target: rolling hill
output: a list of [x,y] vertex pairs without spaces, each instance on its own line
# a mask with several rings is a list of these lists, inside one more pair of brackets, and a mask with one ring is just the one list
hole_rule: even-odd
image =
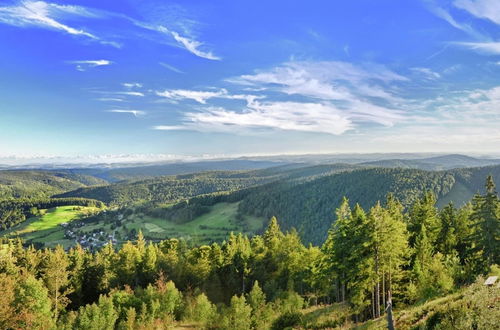
[[72,173],[65,171],[53,171],[31,170],[2,170],[0,173],[0,200],[10,198],[44,198],[55,194],[88,186],[108,183],[104,180],[90,175]]

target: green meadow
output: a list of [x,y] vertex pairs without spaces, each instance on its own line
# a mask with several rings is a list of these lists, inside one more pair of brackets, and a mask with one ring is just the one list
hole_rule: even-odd
[[31,218],[5,232],[4,235],[12,237],[19,236],[30,243],[42,243],[48,247],[53,247],[60,244],[66,247],[70,246],[73,242],[70,240],[64,239],[64,228],[60,226],[60,224],[73,221],[78,219],[85,215],[97,210],[99,209],[93,207],[73,206],[61,206],[50,209],[42,210],[41,216]]

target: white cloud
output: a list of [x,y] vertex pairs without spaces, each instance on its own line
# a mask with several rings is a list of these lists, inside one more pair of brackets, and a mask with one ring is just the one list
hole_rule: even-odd
[[144,97],[145,95],[144,93],[140,92],[131,91],[128,91],[124,92],[113,92],[112,94],[126,95],[131,96]]
[[123,102],[124,100],[120,98],[107,98],[103,97],[105,98],[98,98],[95,100],[106,102]]
[[221,60],[221,58],[215,55],[210,51],[204,51],[200,49],[205,44],[191,37],[183,36],[177,32],[167,28],[167,27],[160,25],[152,25],[128,18],[137,26],[141,27],[145,29],[156,31],[161,33],[166,34],[173,38],[178,46],[183,48],[195,55],[199,57],[211,60]]
[[19,1],[15,5],[0,7],[0,23],[23,27],[33,26],[60,31],[72,35],[81,36],[98,41],[103,44],[111,45],[115,47],[119,47],[118,43],[105,41],[93,34],[80,28],[73,27],[63,23],[62,20],[81,17],[94,18],[100,18],[100,14],[97,12],[84,7],[71,5],[62,5],[40,1]]
[[171,35],[173,36],[175,40],[181,44],[189,51],[195,55],[199,57],[211,60],[221,60],[221,58],[217,56],[216,56],[211,52],[209,52],[203,51],[199,49],[203,44],[203,43],[196,40],[181,36],[177,32],[173,31],[170,31]]
[[101,66],[107,66],[112,64],[114,62],[112,62],[108,60],[104,60],[100,59],[102,60],[87,60],[71,61],[67,61],[67,63],[74,64],[76,64],[76,69],[79,71],[85,71],[90,68]]
[[470,49],[481,53],[497,55],[500,54],[500,42],[455,42],[454,44],[465,47]]
[[254,100],[242,111],[230,110],[218,107],[210,107],[197,112],[184,113],[182,125],[172,126],[155,126],[154,129],[163,130],[177,130],[184,129],[210,132],[255,133],[255,129],[265,129],[323,133],[335,135],[340,135],[354,128],[358,122],[373,122],[387,126],[391,126],[398,122],[404,121],[405,117],[402,112],[374,105],[360,101],[355,102],[349,109],[341,108],[329,103],[269,102],[259,102]]
[[497,24],[500,24],[500,1],[496,0],[454,0],[454,5],[459,8],[467,11],[471,14],[479,18],[487,19]]
[[[289,62],[272,69],[230,79],[226,81],[249,87],[259,95],[231,94],[225,89],[217,89],[205,91],[177,89],[173,89],[157,92],[158,95],[174,101],[190,99],[204,105],[214,98],[245,100],[247,106],[237,109],[229,109],[217,107],[202,108],[195,112],[184,112],[181,125],[173,126],[155,126],[155,129],[168,130],[187,129],[191,130],[242,133],[251,133],[263,129],[312,132],[340,135],[352,129],[362,122],[376,123],[387,126],[406,121],[408,117],[402,110],[396,110],[394,106],[382,106],[372,102],[374,98],[390,104],[401,100],[391,92],[390,85],[395,82],[407,81],[408,79],[380,65],[374,64],[355,65],[344,62]],[[274,98],[270,91],[301,95],[308,100],[301,102],[268,101],[264,102],[257,101],[263,98]]]
[[165,130],[169,131],[174,130],[185,130],[186,128],[182,126],[176,126],[160,125],[159,125],[151,127],[155,130]]
[[128,89],[136,88],[140,88],[143,87],[143,84],[139,83],[122,83],[122,87],[123,86]]
[[432,1],[427,1],[429,9],[433,14],[442,19],[455,28],[464,32],[474,37],[478,38],[482,38],[482,35],[472,28],[470,25],[462,23],[457,22],[449,12],[433,3]]
[[411,70],[418,73],[422,75],[427,79],[431,80],[435,80],[441,78],[441,75],[437,72],[434,71],[429,68],[419,67],[415,67],[410,69]]
[[276,89],[287,94],[296,94],[326,100],[351,100],[358,94],[369,97],[378,97],[392,101],[394,97],[380,86],[395,81],[406,81],[406,78],[389,70],[384,66],[373,64],[356,65],[346,62],[335,61],[323,62],[301,61],[291,61],[267,71],[261,71],[251,75],[243,75],[239,77],[228,79],[229,82],[247,85],[251,85]]
[[178,89],[176,90],[166,90],[162,92],[157,92],[157,95],[167,98],[176,100],[189,99],[195,100],[197,102],[202,104],[206,104],[206,101],[211,98],[218,97],[223,95],[227,95],[227,91],[223,89],[214,92],[210,91],[204,91],[182,90]]
[[201,104],[206,104],[207,100],[214,98],[234,99],[241,100],[246,100],[249,104],[259,97],[253,95],[233,94],[229,94],[226,89],[222,89],[215,91],[201,91],[189,90],[178,89],[174,90],[167,90],[160,92],[155,92],[159,96],[178,101],[178,100],[189,99],[193,100]]
[[183,74],[184,72],[173,66],[163,62],[158,63],[165,68],[167,68],[167,69],[177,73]]
[[263,104],[257,103],[242,112],[233,111],[220,108],[210,108],[202,112],[193,112],[185,114],[185,121],[184,128],[205,131],[213,131],[237,133],[244,129],[253,129],[258,128],[323,133],[339,135],[353,128],[352,122],[338,109],[333,106],[314,103],[276,102],[271,102]]
[[132,114],[136,117],[141,116],[146,114],[146,112],[141,110],[128,110],[118,109],[114,109],[112,110],[107,110],[107,112],[118,113],[127,113]]

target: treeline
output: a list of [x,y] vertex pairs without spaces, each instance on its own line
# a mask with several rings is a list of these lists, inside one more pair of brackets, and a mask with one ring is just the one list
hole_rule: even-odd
[[145,203],[156,205],[175,202],[200,195],[224,191],[234,191],[266,182],[272,179],[269,177],[257,177],[249,176],[241,172],[236,173],[226,172],[212,172],[193,175],[184,175],[164,177],[138,181],[128,182],[126,181],[106,186],[102,186],[83,188],[55,196],[56,197],[78,197],[95,199],[100,200],[108,204],[121,206]]
[[[61,248],[40,250],[23,247],[20,241],[8,241],[0,248],[0,285],[3,293],[0,297],[0,328],[31,328],[56,326],[65,329],[105,329],[164,328],[182,320],[200,327],[230,329],[265,329],[301,325],[300,309],[311,304],[339,301],[350,306],[350,319],[358,321],[380,317],[389,301],[396,308],[449,293],[474,280],[477,276],[498,268],[500,261],[500,203],[492,178],[488,177],[485,194],[476,196],[469,204],[457,210],[452,204],[441,210],[436,209],[434,193],[428,192],[420,197],[405,211],[401,202],[390,194],[384,204],[377,203],[366,211],[358,204],[352,205],[344,198],[336,212],[336,220],[329,230],[326,242],[320,247],[303,244],[295,230],[283,233],[273,217],[264,233],[250,238],[243,235],[232,235],[221,244],[191,247],[183,241],[171,239],[155,244],[146,242],[140,233],[136,243],[126,243],[117,252],[110,244],[94,254],[78,246],[66,252]],[[476,310],[464,304],[452,308],[461,317],[467,317],[472,328],[481,329],[485,321],[498,320],[498,309]],[[433,318],[434,325],[448,319],[444,310],[439,319]]]
[[0,200],[0,230],[5,230],[14,226],[22,222],[31,217],[40,215],[40,210],[47,209],[59,206],[75,205],[80,206],[85,206],[102,208],[105,206],[103,202],[96,200],[80,198],[48,198],[44,199],[24,199]]
[[358,170],[336,174],[299,185],[292,185],[284,183],[269,184],[260,188],[242,200],[239,206],[239,213],[268,218],[274,215],[280,218],[285,229],[297,228],[304,240],[316,244],[320,244],[325,241],[330,222],[325,220],[330,219],[336,205],[340,204],[343,196],[347,196],[353,203],[359,203],[362,207],[366,208],[385,198],[390,191],[406,207],[412,204],[424,191],[432,191],[438,198],[449,192],[455,182],[453,175],[441,172],[429,172],[420,170],[398,169],[375,169]]
[[19,170],[0,170],[0,200],[6,199],[27,198],[48,198],[55,194],[76,189],[81,187],[106,183],[106,181],[92,176],[75,173],[68,171]]
[[361,319],[380,316],[387,302],[394,300],[398,303],[413,303],[451,292],[457,285],[469,283],[478,275],[486,273],[494,265],[500,264],[500,203],[492,177],[489,176],[486,183],[486,195],[475,195],[471,203],[457,210],[451,203],[439,212],[436,208],[434,195],[429,192],[415,202],[407,213],[403,213],[403,206],[390,194],[384,208],[378,203],[366,213],[357,203],[352,210],[346,198],[336,212],[337,220],[329,231],[327,240],[323,246],[324,259],[319,268],[318,275],[328,274],[330,282],[329,288],[334,288],[333,293],[337,301],[347,301],[352,305],[357,317]]

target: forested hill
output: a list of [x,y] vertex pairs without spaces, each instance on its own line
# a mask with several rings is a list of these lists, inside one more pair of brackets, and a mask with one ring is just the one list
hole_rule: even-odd
[[258,161],[239,159],[231,160],[212,160],[193,162],[182,162],[163,164],[151,164],[139,166],[123,166],[115,168],[79,168],[70,170],[71,172],[85,174],[104,179],[109,182],[116,182],[126,180],[136,180],[152,178],[162,176],[167,176],[189,174],[211,171],[234,171],[255,170],[284,165],[289,162],[277,161]]
[[405,206],[409,206],[426,191],[432,191],[438,199],[438,205],[443,206],[446,202],[453,201],[457,207],[470,200],[475,193],[483,190],[484,182],[487,175],[492,174],[495,180],[500,181],[500,166],[434,172],[410,169],[390,169],[384,168],[364,169],[339,173],[297,185],[292,185],[288,183],[270,184],[255,189],[243,199],[239,205],[239,212],[243,214],[269,218],[276,215],[285,229],[297,228],[304,240],[319,244],[323,242],[334,218],[334,211],[345,195],[353,203],[359,203],[363,208],[373,205],[378,201],[384,201],[389,192],[393,193]]
[[257,170],[243,171],[216,171],[191,174],[158,177],[144,180],[130,181],[124,181],[104,186],[87,187],[60,194],[54,197],[76,197],[96,199],[112,205],[127,205],[145,202],[151,202],[155,204],[168,203],[200,195],[223,191],[234,191],[271,182],[283,180],[303,181],[317,177],[327,175],[357,168],[353,165],[336,164],[330,165],[307,166],[303,164],[292,164]]
[[496,165],[500,165],[500,159],[490,159],[478,158],[457,154],[450,154],[452,155],[447,155],[416,159],[387,159],[364,162],[360,165],[380,167],[397,168],[408,168],[428,170],[448,170],[458,168],[479,167]]
[[15,170],[2,170],[0,173],[0,200],[14,198],[45,198],[55,194],[87,186],[106,183],[106,181],[89,175],[72,173],[65,171]]

